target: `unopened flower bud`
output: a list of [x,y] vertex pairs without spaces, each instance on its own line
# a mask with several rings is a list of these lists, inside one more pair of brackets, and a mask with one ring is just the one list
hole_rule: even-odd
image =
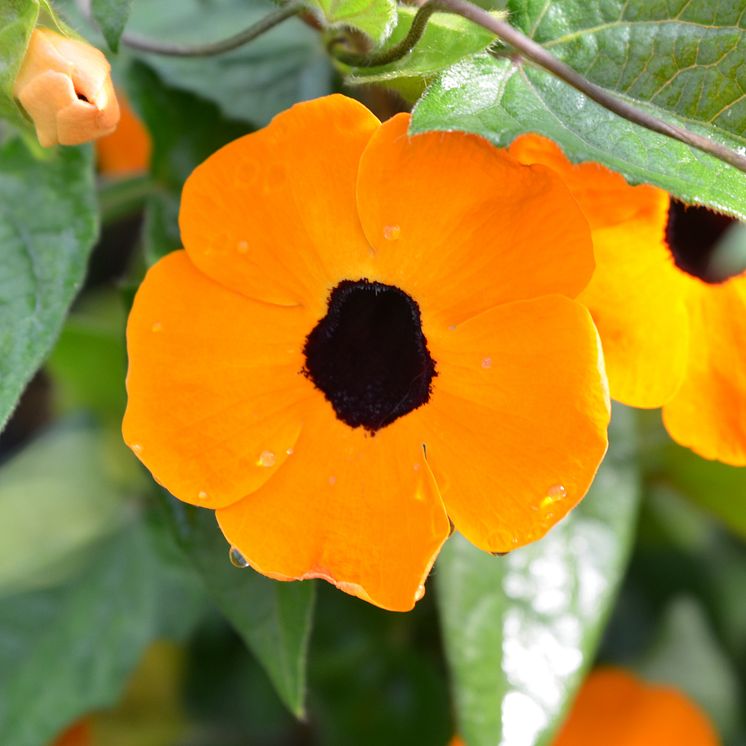
[[70,38],[48,29],[36,28],[33,32],[13,90],[15,96],[34,123],[40,144],[45,147],[56,145],[77,145],[110,133],[116,128],[120,114],[110,75],[110,66],[104,55],[97,49],[85,42]]

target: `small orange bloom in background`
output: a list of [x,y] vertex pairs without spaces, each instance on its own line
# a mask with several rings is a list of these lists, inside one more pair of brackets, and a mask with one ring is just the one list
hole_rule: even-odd
[[97,140],[95,144],[98,164],[100,172],[106,176],[117,177],[146,172],[149,165],[151,149],[151,143],[150,136],[143,124],[133,111],[125,97],[118,91],[121,116],[118,126],[114,132]]
[[698,706],[681,692],[671,687],[648,684],[626,671],[613,668],[602,668],[591,673],[583,685],[566,720],[552,746],[718,746],[720,741],[712,725]]
[[83,719],[78,721],[65,731],[53,742],[52,746],[92,746],[92,733],[89,719]]
[[597,334],[586,308],[572,299],[585,287],[594,267],[587,223],[563,183],[548,168],[524,166],[483,139],[459,132],[407,136],[408,115],[400,115],[382,124],[359,102],[337,95],[293,106],[262,130],[227,145],[195,170],[184,187],[179,224],[186,250],[169,254],[150,270],[137,295],[128,324],[128,405],[123,427],[126,442],[160,482],[182,501],[213,509],[236,558],[277,580],[320,578],[386,609],[409,610],[424,591],[423,583],[453,523],[475,546],[502,553],[539,538],[584,497],[606,448],[609,401]]
[[646,408],[663,407],[663,421],[673,439],[704,457],[740,466],[746,465],[746,272],[722,281],[706,281],[695,275],[707,272],[706,260],[716,238],[737,221],[699,207],[686,207],[658,188],[649,185],[629,186],[623,177],[595,163],[571,164],[553,142],[537,135],[525,135],[516,139],[509,151],[522,162],[545,164],[561,175],[585,213],[592,230],[597,267],[593,278],[579,299],[588,305],[601,335],[612,397],[626,404]]
[[[601,668],[592,672],[585,681],[566,719],[551,746],[719,746],[720,741],[712,725],[699,707],[681,692],[671,687],[648,684],[623,669]],[[448,746],[466,746],[461,738],[454,736]]]
[[119,108],[110,76],[110,65],[103,54],[88,43],[64,36],[50,29],[36,28],[32,33],[25,56],[14,84],[13,93],[35,125],[37,136],[42,147],[57,145],[77,145],[113,132],[119,120]]

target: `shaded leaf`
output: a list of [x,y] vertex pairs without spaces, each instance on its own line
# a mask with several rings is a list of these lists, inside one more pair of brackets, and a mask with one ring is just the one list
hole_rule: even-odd
[[115,52],[118,50],[120,38],[128,21],[133,0],[91,0],[91,14],[99,26],[111,50]]
[[183,547],[198,569],[211,596],[264,668],[280,697],[292,713],[299,717],[304,714],[307,650],[311,627],[315,585],[310,582],[282,582],[270,580],[248,568],[235,568],[229,560],[228,546],[217,525],[213,512],[182,504],[172,498],[168,498],[168,506]]
[[15,138],[0,147],[0,245],[3,251],[0,266],[0,427],[4,426],[25,385],[47,355],[60,330],[69,306],[82,284],[89,254],[97,235],[98,225],[90,148],[69,148],[56,150],[43,160],[36,160],[22,142]]
[[[170,86],[189,91],[218,105],[224,116],[263,126],[276,114],[298,101],[323,95],[330,90],[330,66],[318,34],[297,19],[290,19],[251,43],[229,53],[198,59],[181,58],[131,53],[147,62]],[[133,6],[129,28],[142,35],[170,42],[189,43],[204,43],[228,37],[258,21],[277,7],[268,0],[256,0],[248,4],[243,0],[212,0],[207,7],[201,0],[160,0],[156,3],[145,0],[136,0]],[[183,120],[178,129],[187,129]]]
[[477,550],[459,535],[446,543],[435,571],[446,653],[452,677],[460,732],[469,746],[519,743],[529,746],[548,743],[561,721],[588,665],[592,662],[599,638],[626,566],[636,517],[639,490],[637,470],[629,452],[632,421],[628,410],[615,409],[609,452],[587,497],[569,516],[540,541],[499,558]]
[[99,431],[83,423],[58,426],[33,442],[0,468],[0,597],[16,592],[53,584],[79,567],[83,553],[98,541],[117,530],[131,513],[131,507],[124,502],[124,487],[112,479],[106,462],[105,445]]
[[29,38],[38,18],[40,9],[38,0],[4,0],[0,5],[0,117],[8,119],[19,127],[30,127],[30,122],[15,101],[12,90],[15,80],[28,45]]
[[573,161],[597,161],[621,173],[630,181],[652,183],[689,202],[703,203],[746,220],[746,175],[734,167],[673,140],[632,124],[608,111],[549,74],[526,65],[518,65],[509,59],[497,59],[485,53],[461,62],[449,69],[428,90],[415,109],[411,128],[413,132],[429,130],[464,130],[484,136],[499,145],[506,145],[523,132],[537,132],[555,140]]
[[353,28],[363,32],[379,44],[388,38],[397,22],[397,6],[395,0],[307,0],[309,7],[318,11],[325,26],[333,27]]
[[72,721],[94,710],[114,703],[146,645],[159,634],[158,621],[159,587],[154,555],[144,532],[136,525],[108,541],[96,558],[78,578],[63,587],[48,591],[17,595],[0,602],[0,736],[0,743],[16,746],[37,746],[48,743]]

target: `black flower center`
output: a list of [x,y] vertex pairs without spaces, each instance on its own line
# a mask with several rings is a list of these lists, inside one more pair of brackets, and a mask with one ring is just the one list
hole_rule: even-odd
[[705,207],[696,205],[688,205],[678,200],[671,199],[668,214],[665,237],[675,263],[681,269],[691,275],[710,283],[718,283],[728,278],[716,269],[714,259],[716,251],[725,233],[738,221],[732,217],[715,212]]
[[344,280],[330,294],[327,313],[308,335],[304,349],[307,363],[303,372],[326,397],[339,419],[351,427],[362,427],[372,434],[427,402],[430,396],[432,380],[436,374],[434,361],[430,355],[422,329],[419,306],[408,294],[393,286],[361,279],[357,281]]

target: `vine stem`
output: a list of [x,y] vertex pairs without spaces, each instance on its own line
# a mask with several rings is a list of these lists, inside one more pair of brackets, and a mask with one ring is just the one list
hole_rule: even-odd
[[[187,44],[163,42],[131,33],[123,33],[121,37],[121,43],[129,48],[144,52],[166,56],[189,57],[201,57],[217,55],[227,52],[242,46],[252,41],[286,20],[298,14],[304,8],[301,2],[290,2],[265,16],[257,22],[232,36],[211,43],[191,45]],[[78,0],[78,6],[90,20],[90,10],[89,3],[85,0]]]
[[544,48],[509,24],[494,17],[481,8],[466,0],[428,0],[437,4],[440,9],[460,15],[490,31],[520,54],[524,58],[552,74],[610,111],[631,122],[707,153],[746,173],[746,157],[722,144],[686,129],[662,120],[632,105],[591,82],[554,56]]

